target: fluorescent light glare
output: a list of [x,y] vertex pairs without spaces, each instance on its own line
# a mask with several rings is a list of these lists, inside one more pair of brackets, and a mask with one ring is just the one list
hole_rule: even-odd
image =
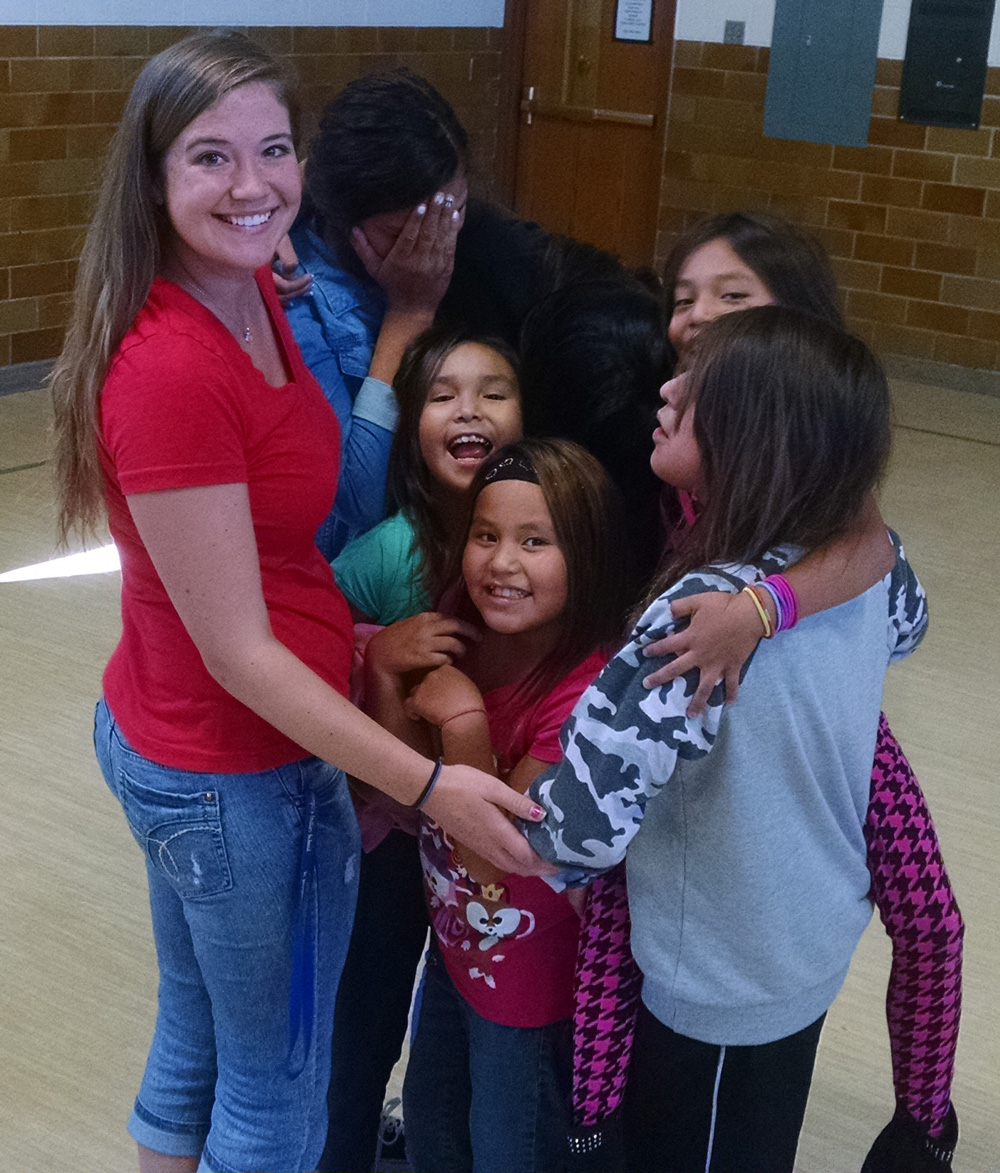
[[102,547],[11,570],[0,575],[0,582],[28,581],[42,579],[68,577],[90,574],[114,572],[120,570],[120,562],[117,550],[113,543]]

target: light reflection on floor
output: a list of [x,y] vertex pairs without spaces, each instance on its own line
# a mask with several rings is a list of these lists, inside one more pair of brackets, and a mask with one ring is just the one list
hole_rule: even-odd
[[116,547],[112,543],[101,547],[14,569],[0,574],[0,582],[30,581],[44,579],[70,577],[84,575],[115,572],[120,570],[120,561]]

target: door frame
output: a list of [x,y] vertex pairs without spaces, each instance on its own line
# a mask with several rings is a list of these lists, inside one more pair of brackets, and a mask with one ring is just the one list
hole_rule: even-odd
[[522,88],[527,29],[527,12],[528,0],[505,0],[504,24],[500,33],[501,42],[500,57],[500,90],[499,94],[495,175],[495,190],[498,198],[509,208],[513,208],[516,184],[517,155],[520,124],[520,97]]
[[[498,110],[497,139],[494,189],[499,200],[512,210],[515,197],[518,143],[521,124],[520,106],[523,78],[528,18],[528,0],[505,0],[504,26],[500,32],[500,88]],[[654,35],[661,35],[669,23],[671,46],[669,66],[657,89],[655,147],[661,160],[665,149],[669,105],[673,74],[677,0],[654,0]],[[663,178],[661,168],[657,202],[657,208],[661,202]]]

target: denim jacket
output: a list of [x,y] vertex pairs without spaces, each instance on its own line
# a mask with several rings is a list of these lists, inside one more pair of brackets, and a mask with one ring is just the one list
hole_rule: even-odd
[[291,238],[302,268],[313,276],[311,291],[285,305],[287,317],[304,359],[335,413],[341,430],[341,463],[337,494],[332,510],[316,535],[316,543],[328,560],[334,558],[349,540],[373,527],[384,515],[388,459],[398,414],[392,388],[367,374],[385,310],[383,291],[343,269],[319,236],[303,224],[292,229]]

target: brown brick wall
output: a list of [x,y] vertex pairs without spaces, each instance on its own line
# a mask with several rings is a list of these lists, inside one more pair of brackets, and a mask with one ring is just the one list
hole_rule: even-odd
[[792,217],[814,231],[830,250],[842,286],[850,327],[883,352],[989,370],[1000,369],[1000,68],[989,69],[981,126],[976,132],[899,123],[896,116],[902,62],[881,60],[878,64],[868,148],[841,147],[764,138],[763,123],[768,49],[683,41],[676,44],[656,252],[661,262],[679,232],[706,214],[743,208],[769,209]]
[[[148,57],[182,37],[188,30],[176,28],[45,26],[0,26],[0,287],[0,366],[51,358],[60,350],[75,269],[103,156],[133,80]],[[452,102],[469,132],[480,189],[490,190],[497,151],[501,30],[484,28],[250,28],[256,38],[293,62],[300,76],[307,142],[321,106],[350,79],[377,68],[406,64],[430,78]]]

